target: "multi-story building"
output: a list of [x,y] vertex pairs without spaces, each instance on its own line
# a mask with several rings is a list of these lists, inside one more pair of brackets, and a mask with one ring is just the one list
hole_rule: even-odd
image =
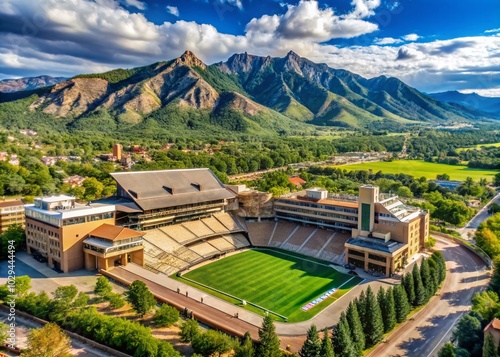
[[421,209],[406,205],[396,196],[386,196],[379,193],[379,188],[371,185],[366,185],[359,188],[359,196],[345,197],[328,195],[326,190],[318,188],[309,189],[298,193],[279,198],[275,202],[276,217],[279,218],[321,227],[346,231],[351,231],[351,236],[345,244],[345,254],[346,262],[367,270],[373,270],[389,275],[401,268],[423,247],[429,234],[429,214]]
[[168,170],[133,172],[119,172],[111,174],[117,184],[117,195],[98,202],[116,205],[116,224],[138,230],[146,230],[209,216],[218,212],[224,212],[228,204],[228,200],[235,199],[235,195],[225,188],[222,183],[211,170],[204,168],[199,169],[190,169]]
[[94,203],[78,204],[73,196],[60,195],[49,197],[36,198],[33,204],[25,205],[27,249],[29,254],[38,254],[47,259],[49,266],[61,271],[66,272],[84,268],[83,241],[89,233],[105,223],[114,225],[115,205]]
[[0,233],[4,232],[8,229],[10,225],[17,224],[24,226],[25,222],[24,206],[24,202],[18,199],[12,200],[0,201]]
[[85,267],[87,270],[102,269],[106,270],[113,265],[127,265],[128,262],[132,262],[142,266],[144,264],[143,251],[143,238],[144,233],[139,232],[123,227],[107,224],[103,224],[88,233],[87,238],[83,241],[85,258]]
[[113,147],[113,156],[117,158],[115,159],[119,161],[122,159],[122,155],[123,147],[121,144],[114,144]]

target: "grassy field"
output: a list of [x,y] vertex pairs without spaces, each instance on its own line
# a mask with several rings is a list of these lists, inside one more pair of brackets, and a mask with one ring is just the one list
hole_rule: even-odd
[[[198,268],[183,275],[180,280],[225,300],[240,306],[242,300],[258,305],[263,308],[284,316],[291,322],[305,321],[311,318],[361,282],[362,278],[341,273],[332,268],[317,261],[274,250],[251,250],[230,256]],[[338,287],[345,284],[334,293],[307,311],[300,310],[302,307],[316,299],[331,289]],[[265,311],[248,303],[245,307],[252,311],[263,315]],[[239,299],[233,298],[219,292],[223,292]],[[271,317],[281,320],[277,315]]]
[[484,146],[487,147],[500,147],[500,143],[492,143],[488,144],[479,144],[474,147],[459,148],[455,150],[458,152],[459,152],[467,150],[475,149],[479,149]]
[[415,177],[420,177],[424,176],[428,179],[436,179],[436,175],[445,173],[449,175],[451,180],[464,180],[468,177],[472,177],[476,181],[481,178],[485,178],[491,182],[493,177],[499,170],[473,169],[463,165],[451,165],[425,162],[421,160],[395,160],[391,162],[369,162],[360,164],[346,165],[340,167],[350,171],[355,170],[367,170],[371,169],[374,173],[380,171],[387,174],[401,173],[411,175]]

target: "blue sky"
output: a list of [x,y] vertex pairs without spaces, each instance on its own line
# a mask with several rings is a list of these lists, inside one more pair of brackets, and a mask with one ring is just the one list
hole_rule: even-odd
[[128,68],[174,58],[189,49],[207,64],[225,60],[234,53],[247,52],[257,55],[283,56],[291,50],[316,62],[323,62],[334,68],[344,68],[369,78],[381,75],[395,76],[422,91],[431,92],[449,90],[474,91],[484,95],[500,96],[500,7],[497,0],[348,0],[311,1],[261,0],[149,0],[0,0],[0,79],[46,74],[67,77],[80,73],[100,72],[119,67]]

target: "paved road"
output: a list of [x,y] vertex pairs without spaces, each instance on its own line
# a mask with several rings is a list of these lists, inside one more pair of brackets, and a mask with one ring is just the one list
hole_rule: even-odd
[[468,240],[473,238],[478,227],[483,221],[490,217],[490,215],[488,212],[488,208],[490,204],[495,203],[500,204],[500,194],[498,194],[479,211],[465,226],[465,227],[457,230],[461,235],[463,239],[468,239]]
[[404,325],[389,336],[386,341],[373,350],[368,356],[374,357],[383,356],[433,356],[437,356],[439,349],[450,339],[453,328],[463,314],[470,310],[471,299],[474,294],[487,286],[490,276],[489,271],[485,270],[485,263],[465,248],[442,238],[436,237],[437,241],[436,248],[442,251],[447,262],[447,276],[439,297],[435,297],[429,304]]

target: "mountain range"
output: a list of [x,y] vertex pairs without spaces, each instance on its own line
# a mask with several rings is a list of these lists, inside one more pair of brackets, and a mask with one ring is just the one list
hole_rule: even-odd
[[130,69],[120,69],[98,74],[83,74],[31,92],[27,91],[20,95],[0,95],[0,102],[23,101],[29,111],[65,119],[70,126],[81,129],[94,128],[98,125],[108,126],[108,130],[119,130],[121,126],[132,127],[148,126],[153,128],[180,127],[203,130],[214,127],[237,132],[287,131],[305,126],[309,124],[355,128],[392,128],[403,125],[430,125],[477,120],[489,120],[489,115],[466,107],[438,100],[415,89],[395,78],[383,76],[367,79],[346,70],[331,68],[325,64],[317,64],[292,52],[281,58],[256,56],[245,53],[234,55],[224,62],[206,65],[191,52],[187,50],[181,57],[172,60]]
[[7,93],[11,93],[21,91],[32,90],[43,87],[47,86],[51,86],[67,79],[63,77],[53,77],[45,75],[40,76],[15,79],[10,79],[0,80],[0,92]]
[[438,100],[443,102],[454,103],[461,106],[474,110],[479,113],[483,115],[489,115],[493,114],[500,118],[500,98],[496,97],[485,97],[480,95],[476,93],[461,93],[457,91],[448,91],[446,92],[432,93],[428,95]]

